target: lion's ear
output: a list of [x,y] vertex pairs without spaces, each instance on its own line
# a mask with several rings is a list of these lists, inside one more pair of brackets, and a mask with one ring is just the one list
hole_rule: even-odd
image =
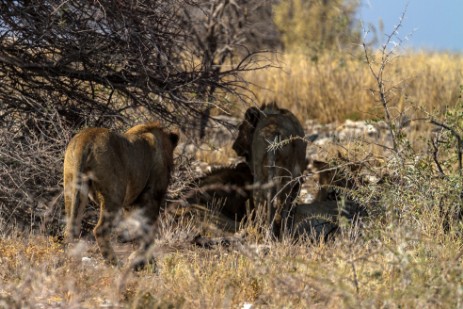
[[319,171],[321,170],[328,169],[330,167],[328,163],[323,161],[315,160],[313,160],[312,165],[315,169]]
[[272,109],[279,109],[277,102],[274,100],[271,101],[266,105]]
[[259,109],[255,107],[249,107],[245,114],[245,120],[249,122],[253,128],[254,127],[255,127],[260,119],[261,113]]
[[176,147],[178,143],[179,139],[179,138],[178,134],[172,132],[170,133],[169,134],[169,138],[174,148],[175,147]]

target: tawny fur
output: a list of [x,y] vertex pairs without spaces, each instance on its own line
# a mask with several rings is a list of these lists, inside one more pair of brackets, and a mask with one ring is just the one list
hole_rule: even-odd
[[79,236],[83,213],[89,196],[100,205],[100,213],[98,222],[94,229],[94,235],[103,257],[112,264],[117,264],[117,258],[109,240],[111,227],[115,217],[120,209],[136,206],[142,208],[147,221],[148,226],[152,226],[159,214],[161,204],[167,189],[173,164],[173,151],[178,141],[178,135],[174,133],[167,133],[162,130],[157,123],[146,123],[133,127],[123,134],[116,133],[104,128],[90,128],[82,130],[72,138],[65,152],[64,165],[64,193],[67,221],[65,236],[68,241]]

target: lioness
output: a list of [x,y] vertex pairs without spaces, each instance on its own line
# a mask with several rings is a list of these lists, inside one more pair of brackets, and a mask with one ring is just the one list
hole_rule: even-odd
[[[278,238],[284,226],[283,222],[292,218],[292,203],[297,196],[300,184],[300,177],[307,166],[306,155],[306,144],[303,140],[304,134],[302,126],[298,120],[290,111],[280,108],[274,102],[268,105],[263,104],[260,109],[252,107],[246,111],[244,120],[239,127],[238,136],[232,147],[238,155],[245,157],[252,171],[254,178],[254,184],[261,187],[255,189],[253,193],[256,205],[267,202],[267,220],[271,227],[273,235]],[[273,150],[268,150],[270,143],[281,142],[281,144]]]
[[359,174],[359,173],[363,166],[361,163],[351,162],[348,161],[338,154],[338,163],[333,162],[329,163],[324,161],[314,160],[311,164],[312,173],[318,174],[319,191],[317,193],[315,197],[315,202],[343,201],[341,204],[345,207],[342,209],[342,215],[350,219],[357,217],[363,217],[368,215],[365,207],[352,198],[352,194],[348,194],[356,191],[361,187],[367,185]]
[[193,224],[196,231],[210,235],[219,232],[228,232],[233,233],[238,231],[242,227],[244,223],[249,223],[251,217],[254,216],[254,206],[252,198],[252,187],[253,177],[250,169],[246,162],[242,162],[234,166],[226,166],[213,169],[203,176],[193,179],[168,206],[165,211],[167,221],[172,220],[177,223],[186,223],[188,226]]
[[[104,128],[90,128],[82,130],[72,138],[65,152],[64,165],[64,193],[67,222],[65,233],[65,238],[70,241],[79,235],[83,213],[89,196],[100,204],[100,213],[98,222],[93,231],[96,241],[103,256],[110,263],[117,264],[117,259],[109,240],[111,227],[117,212],[121,209],[136,205],[142,208],[149,224],[152,225],[159,215],[161,204],[168,185],[173,164],[173,151],[178,141],[178,135],[174,133],[167,133],[162,130],[157,123],[147,123],[133,127],[123,134],[116,133]],[[147,246],[150,239],[143,245]]]
[[248,211],[253,211],[253,202],[249,203],[249,210],[246,209],[246,203],[252,196],[252,191],[250,188],[253,182],[253,177],[249,167],[246,163],[242,162],[233,167],[223,167],[214,169],[205,175],[194,180],[190,183],[191,190],[185,193],[185,199],[190,204],[198,204],[218,209],[211,209],[217,211],[230,219],[239,222],[244,219]]

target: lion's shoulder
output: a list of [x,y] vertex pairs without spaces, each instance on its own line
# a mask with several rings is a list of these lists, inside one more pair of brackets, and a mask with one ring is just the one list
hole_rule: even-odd
[[161,127],[159,123],[157,122],[146,122],[148,123],[139,124],[127,130],[124,134],[127,135],[140,135],[148,132],[152,132],[154,130],[161,130]]

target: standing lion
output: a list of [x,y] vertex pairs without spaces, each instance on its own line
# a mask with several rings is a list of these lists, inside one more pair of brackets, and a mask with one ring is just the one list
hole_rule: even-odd
[[[162,130],[157,123],[146,123],[133,127],[123,134],[116,133],[104,128],[92,128],[84,129],[72,138],[65,152],[64,165],[64,194],[67,223],[64,237],[69,241],[78,236],[80,232],[83,213],[89,197],[100,205],[100,213],[98,222],[93,231],[97,243],[104,258],[112,264],[117,264],[117,259],[114,251],[110,243],[110,232],[115,217],[120,209],[135,206],[142,208],[150,226],[154,223],[159,214],[162,201],[166,192],[173,166],[173,153],[178,141],[178,135],[174,133],[167,133]],[[149,237],[143,245],[147,246],[152,239],[152,233],[148,233]]]
[[[271,226],[272,234],[279,239],[281,233],[285,228],[286,222],[290,227],[292,223],[292,204],[297,196],[300,185],[300,177],[307,166],[306,155],[306,144],[304,140],[304,131],[298,119],[288,110],[280,108],[274,103],[262,105],[260,109],[252,107],[246,111],[244,119],[239,128],[238,136],[234,143],[233,148],[239,156],[244,156],[252,171],[256,188],[253,194],[256,206],[260,207],[267,202],[267,223]],[[274,143],[279,144],[275,147],[268,147]]]

